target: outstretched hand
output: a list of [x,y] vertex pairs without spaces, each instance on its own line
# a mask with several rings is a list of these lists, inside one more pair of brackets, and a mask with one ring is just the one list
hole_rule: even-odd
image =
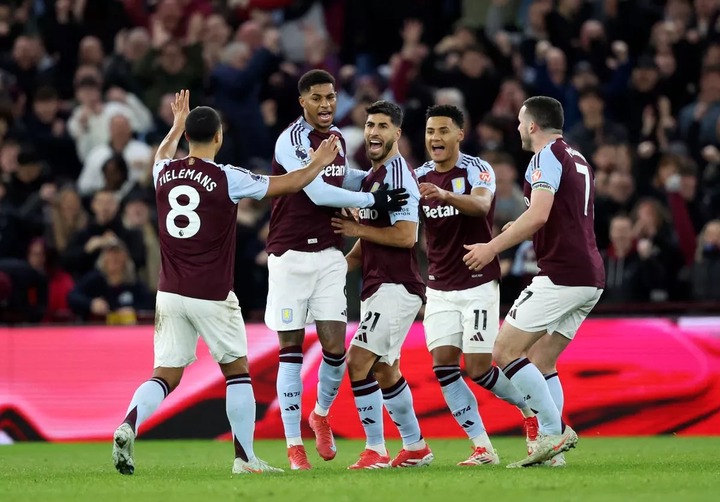
[[419,189],[421,197],[431,200],[437,200],[443,202],[447,200],[448,192],[431,183],[419,183]]
[[479,244],[464,245],[465,250],[466,249],[470,251],[463,256],[463,260],[466,265],[472,271],[479,271],[491,262],[495,258],[496,254],[487,243],[477,243]]
[[189,90],[181,90],[180,92],[175,94],[175,99],[173,103],[171,103],[171,107],[174,117],[173,126],[177,128],[185,129],[185,122],[190,112],[189,105]]
[[409,195],[405,188],[388,189],[388,184],[384,183],[378,190],[371,192],[374,198],[373,208],[376,209],[389,212],[393,212],[400,211],[407,203]]
[[310,149],[309,154],[311,161],[318,160],[323,167],[324,167],[332,163],[335,159],[339,150],[339,141],[337,135],[331,134],[329,138],[323,140],[316,150]]
[[348,215],[344,213],[337,212],[330,222],[334,228],[334,233],[349,237],[359,237],[359,233],[361,226],[352,215]]

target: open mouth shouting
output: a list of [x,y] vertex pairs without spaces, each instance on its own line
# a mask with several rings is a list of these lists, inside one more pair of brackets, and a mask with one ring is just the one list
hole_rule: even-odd
[[329,111],[321,111],[318,113],[318,117],[319,121],[324,122],[331,122],[332,120],[332,113]]
[[374,156],[382,154],[384,145],[383,142],[377,139],[369,139],[368,142],[368,146],[367,150],[370,155]]
[[434,157],[438,156],[438,157],[443,155],[445,153],[446,149],[444,145],[440,144],[434,144],[436,145],[431,145],[431,155]]

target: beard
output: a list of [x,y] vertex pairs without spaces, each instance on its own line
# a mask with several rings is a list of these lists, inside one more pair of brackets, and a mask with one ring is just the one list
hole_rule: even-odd
[[523,150],[528,151],[532,151],[532,143],[529,134],[524,134],[520,133],[521,139],[521,146]]
[[369,149],[369,143],[366,143],[366,153],[369,159],[373,161],[377,161],[386,157],[393,147],[396,141],[391,140],[384,144],[384,147],[380,153],[371,153]]

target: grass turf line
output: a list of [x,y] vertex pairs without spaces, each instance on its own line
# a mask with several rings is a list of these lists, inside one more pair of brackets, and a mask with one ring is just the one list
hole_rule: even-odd
[[[258,501],[264,500],[351,501],[396,500],[403,502],[472,500],[497,496],[498,500],[569,501],[597,501],[618,500],[651,501],[665,500],[702,501],[714,499],[720,486],[720,463],[717,459],[720,437],[701,437],[589,438],[581,436],[578,448],[567,454],[568,466],[565,470],[540,467],[524,469],[506,469],[505,465],[524,456],[523,438],[495,438],[493,442],[501,457],[502,466],[458,467],[454,465],[470,453],[469,442],[462,440],[428,440],[436,459],[429,468],[349,471],[345,468],[356,460],[364,445],[361,441],[339,441],[336,460],[325,462],[315,453],[312,438],[305,441],[313,471],[261,476],[231,476],[232,443],[212,441],[137,441],[136,446],[136,475],[123,477],[115,471],[110,458],[110,443],[59,444],[23,443],[0,447],[0,499],[4,502],[28,501],[159,502],[229,500]],[[278,467],[287,468],[284,441],[257,441],[255,450],[260,457]],[[400,443],[392,441],[388,443],[391,455],[399,451]]]

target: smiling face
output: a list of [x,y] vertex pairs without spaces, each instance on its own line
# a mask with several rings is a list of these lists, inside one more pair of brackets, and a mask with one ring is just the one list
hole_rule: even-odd
[[334,119],[334,115],[336,110],[336,100],[337,98],[333,83],[311,85],[309,90],[300,96],[299,101],[304,111],[304,117],[309,124],[316,129],[322,132],[327,132],[331,126]]
[[400,137],[401,131],[399,127],[392,124],[390,116],[380,113],[368,115],[365,125],[364,134],[366,152],[369,159],[374,162],[381,162],[387,157]]
[[432,160],[437,163],[441,163],[454,159],[460,149],[460,144],[464,137],[464,131],[449,117],[435,116],[429,118],[426,123],[425,140],[426,148]]

